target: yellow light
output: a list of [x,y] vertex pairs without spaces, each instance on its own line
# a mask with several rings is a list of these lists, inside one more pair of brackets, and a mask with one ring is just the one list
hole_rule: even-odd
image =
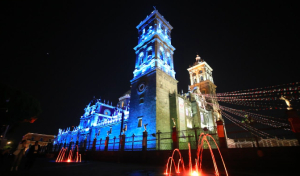
[[8,140],[7,144],[11,144],[10,140],[9,142]]
[[198,176],[199,174],[195,171],[193,171],[191,175],[194,176]]

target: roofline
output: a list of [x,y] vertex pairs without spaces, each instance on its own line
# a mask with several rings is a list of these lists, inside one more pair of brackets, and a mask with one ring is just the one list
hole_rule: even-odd
[[149,19],[156,14],[157,14],[158,17],[172,30],[173,28],[169,23],[158,11],[159,10],[155,10],[153,11],[152,11],[150,15],[146,17],[143,21],[141,21],[139,25],[136,26],[137,30],[138,29]]
[[51,136],[56,136],[54,135],[43,134],[35,133],[28,133],[24,135],[24,136],[32,134],[37,135]]
[[207,64],[208,63],[204,61],[200,63],[187,69],[189,71],[199,66],[204,64],[204,65],[208,66],[211,70],[212,71],[214,70]]

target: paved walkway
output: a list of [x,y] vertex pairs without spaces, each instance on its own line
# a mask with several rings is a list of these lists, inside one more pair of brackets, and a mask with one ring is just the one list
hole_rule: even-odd
[[[66,176],[95,176],[93,175],[102,176],[164,176],[165,166],[153,166],[142,164],[130,164],[120,163],[100,162],[94,161],[78,163],[56,163],[52,160],[44,158],[38,158],[33,167],[29,170],[24,170],[22,165],[20,171],[9,171],[9,166],[6,162],[6,168],[2,168],[0,175],[18,176],[18,175],[22,176],[26,175],[37,176],[57,176],[61,175]],[[265,171],[263,172],[259,170],[254,169],[250,171],[242,170],[232,170],[232,169],[228,171],[230,176],[264,176],[272,175],[277,176],[282,176],[287,174],[279,174],[273,171],[269,173]],[[206,174],[201,176],[213,176],[213,169],[206,170]],[[183,174],[172,174],[179,176]],[[220,175],[225,175],[223,171]]]

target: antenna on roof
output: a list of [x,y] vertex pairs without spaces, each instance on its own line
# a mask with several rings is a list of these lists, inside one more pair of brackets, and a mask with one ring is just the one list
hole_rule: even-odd
[[156,10],[156,8],[157,7],[153,6],[154,10]]

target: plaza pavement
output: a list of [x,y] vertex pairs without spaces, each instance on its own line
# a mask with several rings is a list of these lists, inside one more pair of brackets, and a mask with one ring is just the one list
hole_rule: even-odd
[[[157,166],[142,164],[119,163],[113,162],[107,162],[91,161],[79,163],[55,163],[53,160],[45,158],[38,158],[33,167],[29,170],[24,170],[24,162],[18,171],[9,172],[9,163],[8,161],[2,164],[0,175],[3,176],[22,176],[26,175],[35,176],[99,176],[164,176],[165,166]],[[267,170],[255,169],[247,170],[239,168],[228,168],[229,176],[266,176],[270,175],[275,176],[281,176],[288,174],[283,172],[278,172],[274,170]],[[205,169],[206,174],[201,176],[213,176],[214,171],[213,168]],[[224,171],[220,169],[221,175],[225,175]],[[183,174],[172,174],[179,176]]]

